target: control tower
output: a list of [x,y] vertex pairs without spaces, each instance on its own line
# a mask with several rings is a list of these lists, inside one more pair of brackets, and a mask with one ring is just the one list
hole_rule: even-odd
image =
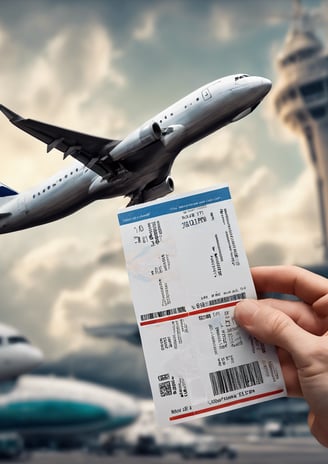
[[328,262],[328,51],[324,49],[323,43],[314,32],[313,17],[310,12],[304,10],[299,1],[294,4],[293,21],[285,39],[282,49],[278,57],[277,63],[279,78],[273,94],[276,111],[284,124],[297,134],[305,141],[306,150],[314,168],[317,184],[319,204],[322,228],[322,239],[324,250],[324,259]]

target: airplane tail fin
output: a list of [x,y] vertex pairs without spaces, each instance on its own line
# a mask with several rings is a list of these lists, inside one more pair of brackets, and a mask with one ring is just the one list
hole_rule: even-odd
[[0,205],[3,204],[12,199],[12,197],[18,194],[19,193],[4,184],[0,183]]

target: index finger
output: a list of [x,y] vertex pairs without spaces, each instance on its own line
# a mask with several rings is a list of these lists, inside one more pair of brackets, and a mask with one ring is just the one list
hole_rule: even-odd
[[252,268],[251,272],[257,292],[262,293],[276,292],[294,295],[303,301],[311,305],[320,298],[328,294],[328,279],[311,272],[303,268],[295,266],[263,266]]

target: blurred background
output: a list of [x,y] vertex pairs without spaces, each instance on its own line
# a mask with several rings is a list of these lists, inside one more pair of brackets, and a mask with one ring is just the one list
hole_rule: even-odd
[[[228,74],[243,73],[267,77],[273,81],[273,89],[256,111],[244,119],[221,130],[183,151],[176,160],[172,173],[178,194],[224,182],[229,184],[250,265],[298,264],[325,273],[328,255],[326,217],[328,172],[324,159],[328,157],[328,76],[327,34],[328,6],[327,0],[277,1],[249,0],[158,0],[154,2],[146,0],[0,0],[0,102],[23,116],[107,138],[122,138],[153,115],[201,85]],[[85,332],[84,327],[135,322],[116,214],[128,202],[124,197],[95,203],[60,221],[32,229],[1,236],[0,268],[1,321],[18,328],[44,352],[45,362],[36,372],[80,379],[117,389],[141,399],[150,399],[150,390],[141,347],[116,337],[95,338]],[[46,146],[11,125],[5,117],[0,117],[1,181],[18,191],[31,187],[71,162],[56,151],[46,154]],[[286,401],[268,403],[271,413],[249,412],[212,418],[210,426],[217,427],[223,422],[265,424],[274,419],[273,429],[265,432],[270,435],[289,433],[289,418],[298,416],[301,426],[305,425],[306,409],[297,403],[295,409]]]

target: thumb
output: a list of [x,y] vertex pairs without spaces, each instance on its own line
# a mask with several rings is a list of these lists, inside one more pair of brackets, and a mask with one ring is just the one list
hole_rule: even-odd
[[307,358],[309,344],[313,343],[317,337],[307,332],[300,327],[286,314],[273,306],[265,300],[255,300],[247,299],[239,302],[236,306],[234,315],[237,323],[262,342],[278,346],[289,352],[292,356],[297,367],[301,367]]

